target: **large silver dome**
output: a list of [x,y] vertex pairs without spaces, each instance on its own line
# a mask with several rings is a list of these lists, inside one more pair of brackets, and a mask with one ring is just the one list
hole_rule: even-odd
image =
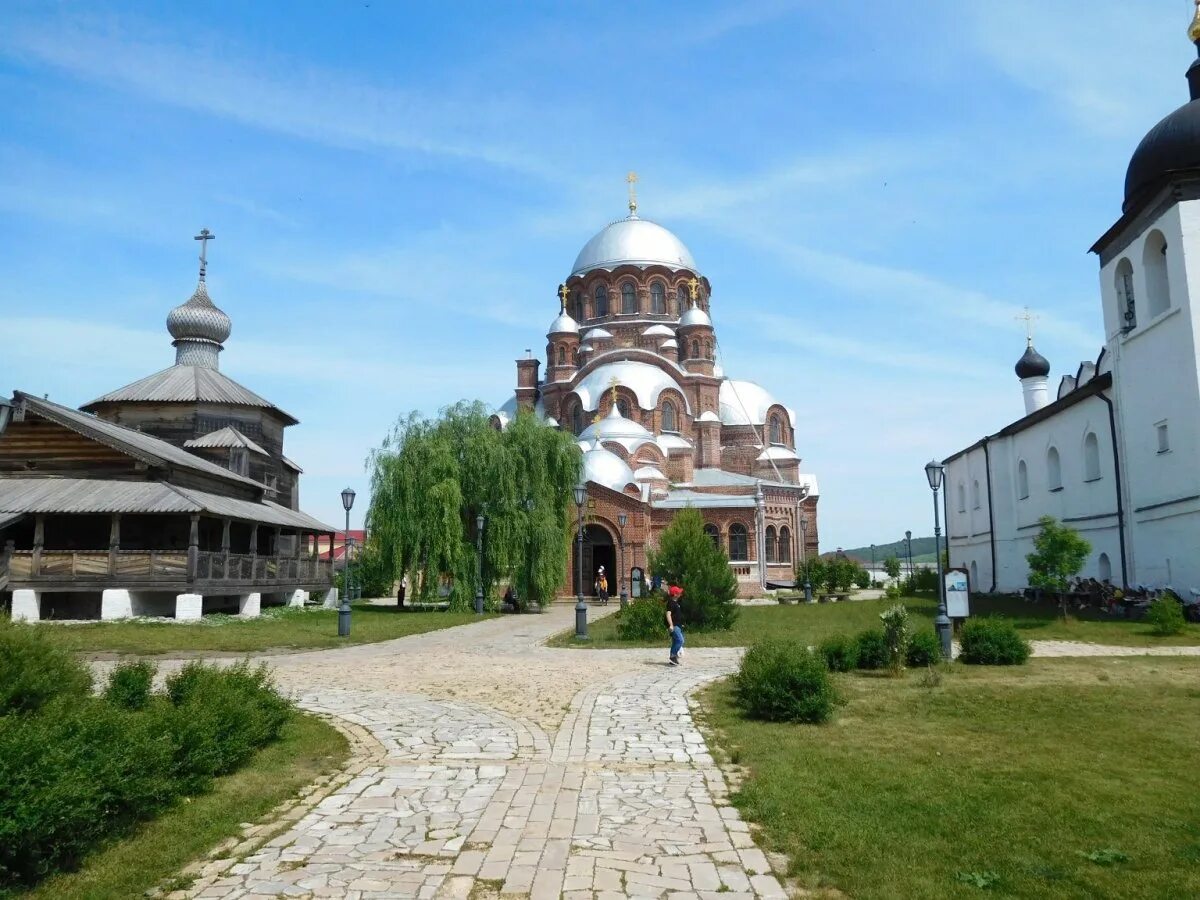
[[662,265],[674,270],[684,269],[697,272],[695,261],[687,247],[670,231],[654,222],[632,215],[627,218],[613,222],[587,242],[579,254],[573,267],[572,275],[579,275],[595,269],[613,269],[621,265],[634,265],[639,266]]
[[227,340],[231,332],[231,319],[213,303],[208,295],[205,282],[201,281],[187,302],[172,309],[167,318],[167,328],[172,337],[177,340],[201,340],[210,341],[220,344]]

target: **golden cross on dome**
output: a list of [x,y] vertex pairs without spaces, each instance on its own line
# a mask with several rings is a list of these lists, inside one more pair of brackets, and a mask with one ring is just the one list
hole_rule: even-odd
[[[1027,343],[1032,347],[1033,333],[1033,323],[1038,317],[1030,312],[1029,307],[1024,307],[1024,314],[1014,317],[1018,321],[1024,321],[1027,339]],[[1200,5],[1200,0],[1196,0],[1199,7]]]
[[561,311],[565,313],[567,301],[571,290],[564,284],[559,284],[558,295],[561,305]]
[[1200,0],[1196,0],[1196,10],[1188,31],[1188,37],[1193,43],[1200,42]]
[[206,245],[209,240],[215,239],[215,235],[210,232],[207,228],[203,228],[198,236],[194,236],[194,240],[200,241],[201,245],[199,279],[201,282],[205,281],[206,273]]
[[693,276],[689,282],[687,282],[689,292],[692,303],[694,305],[698,297],[700,282]]
[[617,388],[619,384],[618,380],[615,376],[610,379],[609,385],[611,394],[612,405],[614,409],[617,408],[618,396]]
[[638,178],[636,172],[630,171],[626,178],[628,185],[629,199],[628,204],[631,215],[636,215],[637,211],[637,205],[636,185]]

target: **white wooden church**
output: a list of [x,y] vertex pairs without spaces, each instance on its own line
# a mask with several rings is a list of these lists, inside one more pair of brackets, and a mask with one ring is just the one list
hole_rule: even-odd
[[[1078,529],[1094,549],[1081,574],[1120,585],[1171,586],[1182,595],[1200,584],[1200,135],[1200,57],[1186,72],[1191,99],[1152,128],[1134,152],[1127,171],[1121,217],[1090,248],[1099,256],[1105,342],[1095,361],[1084,362],[1050,389],[1050,364],[1029,344],[1015,368],[1025,396],[1025,416],[945,460],[946,515],[951,564],[969,570],[972,591],[1016,591],[1028,585],[1027,559],[1040,517],[1048,514]],[[1200,52],[1200,9],[1188,34]]]

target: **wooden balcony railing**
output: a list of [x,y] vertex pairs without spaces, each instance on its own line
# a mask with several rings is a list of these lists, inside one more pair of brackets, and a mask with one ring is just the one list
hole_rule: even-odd
[[331,561],[309,557],[245,555],[215,551],[196,551],[194,570],[189,572],[189,552],[173,550],[127,551],[41,551],[12,551],[9,555],[0,554],[0,577],[15,583],[45,581],[117,582],[228,583],[275,585],[325,583],[332,581]]

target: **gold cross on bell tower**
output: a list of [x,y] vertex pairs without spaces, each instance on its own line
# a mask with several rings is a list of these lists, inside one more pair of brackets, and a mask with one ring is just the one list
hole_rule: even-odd
[[626,178],[629,196],[628,203],[631,216],[636,216],[638,203],[637,205],[636,185],[638,178],[636,171],[630,171]]
[[687,283],[688,288],[692,305],[695,305],[698,297],[700,282],[693,276]]
[[1029,307],[1024,307],[1024,314],[1014,317],[1016,321],[1024,321],[1027,340],[1027,345],[1032,346],[1033,332],[1033,323],[1038,317],[1030,312]]
[[564,283],[559,285],[558,292],[558,296],[560,300],[561,308],[561,312],[566,313],[566,307],[570,292],[570,288]]

